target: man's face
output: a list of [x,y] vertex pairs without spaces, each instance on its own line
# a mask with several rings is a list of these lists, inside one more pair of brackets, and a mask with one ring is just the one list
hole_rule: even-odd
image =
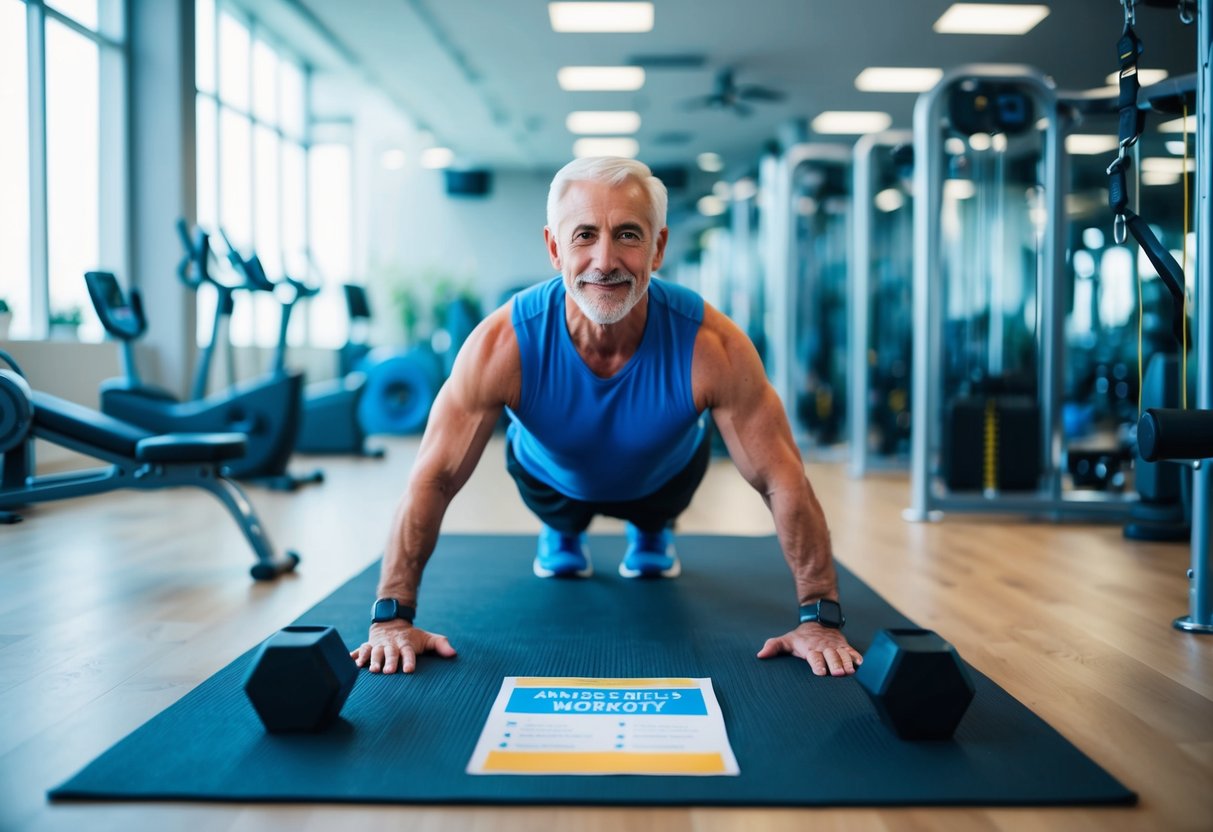
[[661,264],[669,229],[653,229],[647,192],[639,183],[629,180],[617,186],[591,181],[573,181],[562,199],[556,228],[544,228],[552,265],[561,271],[567,292],[584,314],[597,325],[615,324],[626,316],[647,291],[651,275]]

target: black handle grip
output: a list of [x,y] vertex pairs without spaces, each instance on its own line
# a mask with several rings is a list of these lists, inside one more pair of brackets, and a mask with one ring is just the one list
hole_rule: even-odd
[[1138,424],[1137,437],[1138,446],[1141,457],[1148,462],[1167,460],[1198,459],[1213,457],[1213,411],[1207,410],[1151,409],[1144,413]]

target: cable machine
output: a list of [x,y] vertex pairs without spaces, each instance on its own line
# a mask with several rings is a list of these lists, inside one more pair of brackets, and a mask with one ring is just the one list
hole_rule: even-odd
[[1065,206],[1063,134],[1056,90],[1041,73],[1029,67],[976,65],[954,69],[917,101],[914,117],[914,337],[912,371],[911,505],[905,516],[912,520],[936,519],[945,511],[1016,513],[1048,517],[1123,518],[1130,500],[1123,494],[1066,487],[1062,415],[1065,356],[1064,326]]
[[907,466],[910,434],[910,373],[912,258],[912,134],[906,130],[864,135],[856,143],[853,153],[851,244],[848,286],[848,397],[850,473],[861,478],[871,467]]
[[771,220],[765,233],[766,331],[769,337],[767,370],[787,412],[796,440],[801,446],[826,447],[842,441],[845,436],[845,343],[846,321],[845,297],[850,150],[846,145],[803,143],[790,146],[771,166],[763,165],[763,206]]

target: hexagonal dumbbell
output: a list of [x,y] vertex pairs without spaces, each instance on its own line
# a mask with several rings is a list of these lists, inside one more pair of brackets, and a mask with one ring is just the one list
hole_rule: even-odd
[[274,733],[297,732],[317,732],[325,729],[336,719],[350,692],[358,675],[358,670],[335,627],[291,626],[280,630],[264,642],[249,667],[243,687],[251,703],[267,730]]
[[967,668],[954,647],[932,631],[921,629],[889,629],[880,631],[865,654],[855,678],[868,693],[881,717],[901,738],[909,740],[937,740],[951,737],[975,695],[975,687]]

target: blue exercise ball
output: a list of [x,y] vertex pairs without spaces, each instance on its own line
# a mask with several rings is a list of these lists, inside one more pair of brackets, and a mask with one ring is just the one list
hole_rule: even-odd
[[358,369],[367,375],[367,380],[358,409],[358,419],[365,433],[402,435],[418,433],[424,429],[431,408],[443,381],[443,368],[440,359],[429,349],[422,347],[414,348],[403,353],[386,347],[373,350],[358,364]]

